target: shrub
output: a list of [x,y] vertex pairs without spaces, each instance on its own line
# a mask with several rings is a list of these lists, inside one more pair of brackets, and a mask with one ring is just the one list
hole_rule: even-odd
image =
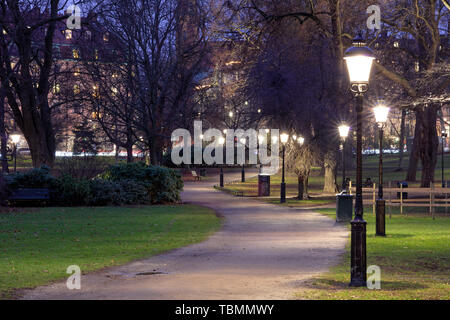
[[87,204],[93,206],[98,206],[119,205],[125,202],[123,197],[124,193],[121,184],[113,181],[101,179],[95,179],[90,181],[90,193],[87,199]]
[[9,189],[14,190],[20,188],[47,188],[51,189],[56,187],[57,181],[50,173],[50,168],[46,166],[42,166],[41,168],[36,168],[29,171],[25,173],[17,173],[6,176],[5,179]]
[[102,176],[105,179],[112,181],[119,182],[124,180],[133,181],[147,190],[151,203],[155,204],[176,202],[180,200],[180,192],[183,187],[183,182],[179,173],[172,169],[156,166],[147,166],[141,162],[115,165],[110,167]]
[[96,177],[107,169],[108,163],[106,159],[99,157],[95,157],[86,156],[82,157],[62,158],[58,160],[57,167],[59,167],[60,175],[68,175],[74,178],[80,179],[92,179]]
[[136,180],[120,180],[118,183],[121,185],[123,192],[122,198],[125,204],[142,204],[151,203],[151,198],[147,189],[143,184],[136,183]]
[[64,175],[59,179],[58,179],[56,188],[52,192],[52,196],[53,202],[59,205],[70,206],[79,206],[87,204],[87,199],[90,194],[90,184],[88,180],[83,179],[79,180],[72,177],[68,175]]

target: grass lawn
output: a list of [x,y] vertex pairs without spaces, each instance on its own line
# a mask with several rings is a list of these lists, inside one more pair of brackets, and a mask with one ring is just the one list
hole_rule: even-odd
[[[296,294],[298,299],[408,299],[439,299],[446,300],[450,299],[450,218],[445,216],[438,216],[434,222],[429,215],[411,214],[402,216],[398,214],[398,208],[394,208],[392,219],[387,218],[386,225],[387,238],[375,237],[375,217],[371,214],[365,214],[365,218],[368,223],[367,232],[367,258],[368,266],[377,264],[381,269],[381,290],[369,290],[365,288],[350,288],[348,285],[350,281],[350,252],[348,248],[339,265],[332,268],[330,272],[309,282],[306,287]],[[317,212],[325,214],[335,219],[335,209],[321,209]],[[368,207],[365,212],[371,212]]]
[[111,266],[124,264],[131,261],[157,254],[204,240],[220,228],[221,221],[212,210],[202,207],[187,205],[177,206],[147,206],[127,208],[110,207],[104,208],[58,208],[22,209],[11,212],[0,212],[0,298],[5,299],[14,297],[14,289],[28,288],[67,278],[66,270],[69,265],[79,265],[83,273]]

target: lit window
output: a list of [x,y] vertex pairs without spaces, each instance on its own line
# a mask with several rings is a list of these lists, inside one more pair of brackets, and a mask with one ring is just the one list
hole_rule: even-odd
[[80,89],[79,85],[74,85],[73,90],[73,92],[75,95],[80,93],[81,90]]
[[103,38],[104,42],[108,42],[109,40],[109,33],[107,32],[108,33],[104,33]]
[[94,56],[95,60],[98,60],[99,58],[99,53],[97,49],[96,48]]
[[16,67],[16,63],[15,62],[11,62],[11,69],[14,69]]
[[74,49],[73,48],[72,53],[74,59],[79,59],[80,57],[80,53],[78,49]]
[[114,87],[112,87],[111,90],[114,96],[118,93],[118,89]]
[[53,93],[55,94],[59,94],[60,92],[60,85],[59,83],[55,83],[53,86]]
[[72,30],[68,29],[66,29],[65,32],[65,38],[68,40],[72,39]]
[[80,68],[75,68],[74,75],[75,76],[77,77],[80,76],[80,71],[81,73]]
[[93,87],[93,91],[92,96],[95,98],[99,98],[100,96],[99,90],[98,86],[94,85]]
[[416,72],[420,72],[420,65],[419,61],[416,61],[415,64],[415,70]]
[[395,48],[399,48],[399,42],[394,42],[394,44],[393,44]]

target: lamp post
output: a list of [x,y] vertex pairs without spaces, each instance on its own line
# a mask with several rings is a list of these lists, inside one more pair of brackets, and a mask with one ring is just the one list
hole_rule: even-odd
[[17,145],[19,142],[21,137],[20,134],[16,133],[12,134],[11,133],[10,137],[13,144],[13,148],[14,166],[14,171],[16,174],[17,170]]
[[444,142],[445,140],[448,136],[447,132],[444,129],[441,134],[442,140],[442,187],[444,188],[446,187],[445,178],[444,168],[445,162],[445,149]]
[[246,181],[245,176],[245,152],[246,138],[241,138],[240,141],[241,143],[244,147],[244,161],[242,165],[241,180],[242,184],[243,183]]
[[349,134],[350,127],[344,124],[339,127],[339,131],[342,142],[342,181],[343,179],[342,186],[342,190],[345,191],[347,186],[346,185],[346,171],[345,154],[345,150],[346,140]]
[[381,101],[373,110],[379,129],[379,148],[380,146],[379,154],[379,187],[378,198],[376,201],[376,236],[386,236],[385,229],[385,201],[383,198],[383,129],[387,121],[388,116],[389,112],[389,108],[384,105]]
[[285,174],[285,155],[286,143],[287,143],[289,139],[289,135],[285,133],[284,133],[280,135],[280,140],[283,146],[282,149],[282,179],[280,197],[280,203],[285,203],[286,201],[286,193]]
[[[224,186],[224,179],[223,164],[220,168],[220,187],[223,188]],[[222,137],[218,140],[220,147],[221,145],[222,149],[225,143],[225,138]]]
[[366,287],[367,279],[366,235],[366,229],[367,223],[363,218],[362,180],[362,127],[363,99],[364,93],[368,92],[370,75],[373,63],[375,59],[373,51],[366,46],[361,37],[357,37],[354,41],[353,46],[346,51],[344,57],[348,70],[351,86],[351,90],[355,95],[357,102],[356,110],[357,116],[357,159],[356,192],[355,216],[351,223],[351,279],[350,286],[359,287]]
[[[304,190],[304,177],[299,175],[298,178],[298,200],[303,200]],[[294,140],[298,143],[300,148],[302,148],[304,144],[305,140],[302,136],[298,136],[300,137],[294,137]]]

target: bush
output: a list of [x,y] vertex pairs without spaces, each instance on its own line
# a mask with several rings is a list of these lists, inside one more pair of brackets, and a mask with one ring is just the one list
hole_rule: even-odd
[[87,156],[83,157],[62,158],[57,161],[57,167],[59,167],[60,175],[68,175],[74,178],[80,179],[92,179],[96,177],[103,172],[108,168],[108,163],[106,159],[99,157],[94,157]]
[[15,190],[19,188],[46,188],[50,189],[54,188],[57,184],[57,180],[50,174],[50,168],[46,166],[42,166],[41,168],[36,168],[29,171],[25,173],[17,173],[6,176],[5,179],[9,189],[11,190]]
[[80,180],[74,178],[68,175],[64,175],[58,180],[56,188],[52,192],[52,198],[55,203],[59,205],[68,206],[79,206],[87,204],[87,199],[90,194],[90,185],[89,181],[84,179]]
[[123,192],[122,198],[125,204],[144,204],[151,203],[151,198],[147,189],[144,185],[138,183],[134,180],[120,180],[119,183],[121,185]]
[[102,176],[105,179],[116,182],[120,182],[125,180],[132,181],[136,184],[142,186],[147,190],[150,201],[154,204],[167,203],[172,203],[180,200],[180,192],[183,187],[183,182],[179,173],[172,169],[156,166],[147,166],[141,162],[115,165],[110,167]]
[[123,196],[124,194],[121,184],[116,182],[102,179],[95,179],[90,181],[90,193],[87,199],[87,204],[93,206],[101,206],[116,205],[120,205],[126,201]]

